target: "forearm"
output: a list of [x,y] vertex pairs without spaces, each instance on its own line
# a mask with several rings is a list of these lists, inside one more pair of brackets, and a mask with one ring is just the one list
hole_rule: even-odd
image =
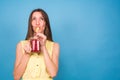
[[50,57],[46,48],[47,47],[43,47],[42,49],[43,55],[44,53],[44,58],[46,66],[48,72],[51,76],[52,77],[56,76],[58,68],[57,67]]
[[29,55],[24,54],[21,60],[21,61],[18,66],[15,67],[14,74],[14,80],[19,80],[22,76],[26,68],[27,62],[28,64],[29,56]]

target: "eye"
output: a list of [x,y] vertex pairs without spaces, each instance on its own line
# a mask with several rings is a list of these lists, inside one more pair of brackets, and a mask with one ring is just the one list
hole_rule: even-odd
[[36,18],[37,17],[33,17],[32,20],[35,20]]
[[40,17],[40,20],[44,20],[44,18],[42,17]]

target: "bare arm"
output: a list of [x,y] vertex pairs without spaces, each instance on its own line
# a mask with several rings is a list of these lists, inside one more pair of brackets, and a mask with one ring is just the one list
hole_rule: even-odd
[[[46,38],[47,38],[44,34],[40,33],[37,33],[36,36],[37,36],[40,42],[41,48],[41,50],[44,56],[45,66],[46,64],[47,71],[51,77],[55,77],[57,73],[58,69],[58,65],[59,51],[59,44],[58,43],[54,43],[52,54],[52,60],[49,55],[49,54],[45,45],[46,43]],[[39,36],[40,37],[38,37],[38,36]]]
[[43,47],[42,48],[44,56],[45,63],[46,65],[47,71],[50,75],[51,77],[55,77],[58,71],[58,65],[59,51],[59,44],[58,43],[54,43],[52,55],[52,59],[51,59],[45,46]]
[[22,44],[20,43],[18,43],[16,50],[16,59],[14,69],[14,80],[20,80],[20,79],[22,76],[25,70],[27,63],[29,59],[30,55],[23,52]]

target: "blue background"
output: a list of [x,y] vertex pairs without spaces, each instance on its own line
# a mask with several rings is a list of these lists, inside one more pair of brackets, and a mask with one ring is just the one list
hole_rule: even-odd
[[13,1],[5,0],[1,0],[0,3],[0,57],[0,78],[3,80],[13,80],[13,72],[15,57],[16,44],[21,40],[24,40],[26,35],[27,29],[28,18],[31,11],[36,8],[42,8],[48,13],[50,21],[53,34],[53,37],[54,41],[59,43],[60,45],[59,67],[58,75],[55,78],[55,80],[120,80],[120,0],[59,0],[61,1],[53,0],[49,1],[45,0],[11,0]]

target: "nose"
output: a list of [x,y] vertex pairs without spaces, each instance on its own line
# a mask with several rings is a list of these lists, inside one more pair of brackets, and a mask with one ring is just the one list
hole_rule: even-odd
[[36,24],[39,25],[40,23],[40,21],[38,20],[36,20]]

